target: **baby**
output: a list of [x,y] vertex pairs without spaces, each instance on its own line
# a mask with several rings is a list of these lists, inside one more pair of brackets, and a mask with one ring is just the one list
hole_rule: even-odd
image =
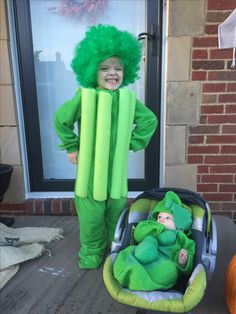
[[[164,225],[166,228],[167,229],[175,230],[176,228],[174,221],[173,215],[170,214],[165,212],[161,212],[158,214],[157,221],[158,222]],[[178,259],[178,263],[181,265],[185,265],[187,261],[188,257],[188,252],[184,249],[182,248],[179,253]]]
[[174,192],[171,191],[166,193],[164,199],[157,204],[153,210],[151,220],[141,221],[136,227],[134,233],[134,238],[138,244],[129,246],[119,253],[114,264],[114,276],[121,285],[132,290],[141,290],[145,291],[158,290],[167,290],[174,286],[180,274],[190,274],[193,266],[193,259],[195,251],[195,244],[193,240],[189,239],[183,231],[189,229],[192,222],[191,215],[187,208],[183,207],[179,198]]

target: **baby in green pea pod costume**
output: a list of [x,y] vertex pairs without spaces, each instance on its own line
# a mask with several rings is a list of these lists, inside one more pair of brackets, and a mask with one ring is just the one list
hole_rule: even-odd
[[180,198],[173,191],[168,191],[163,200],[158,203],[154,208],[150,220],[142,221],[137,225],[134,231],[134,239],[138,244],[129,246],[120,252],[117,257],[114,264],[114,277],[122,286],[134,290],[150,291],[153,290],[166,290],[172,288],[175,284],[180,274],[187,275],[191,273],[193,265],[193,260],[195,252],[195,242],[187,237],[187,235],[182,231],[187,230],[191,227],[192,221],[190,209],[182,205]]

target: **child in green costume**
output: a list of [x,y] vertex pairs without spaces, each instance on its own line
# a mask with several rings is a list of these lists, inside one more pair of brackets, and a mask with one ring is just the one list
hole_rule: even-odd
[[141,221],[134,230],[134,238],[139,245],[132,245],[121,251],[116,258],[114,265],[114,276],[119,283],[124,287],[134,290],[152,291],[153,290],[167,290],[174,286],[180,274],[190,275],[193,265],[193,259],[195,251],[195,244],[193,240],[189,239],[182,230],[187,230],[190,228],[192,221],[190,212],[184,207],[183,207],[179,198],[174,192],[171,191],[166,194],[165,198],[154,207],[151,220]]
[[[98,25],[92,27],[87,31],[84,39],[76,46],[74,59],[72,61],[72,66],[78,81],[84,88],[78,89],[74,97],[62,105],[57,111],[55,117],[55,129],[62,142],[61,149],[65,149],[70,162],[77,165],[77,176],[75,190],[75,200],[80,226],[80,249],[78,266],[82,269],[95,269],[101,265],[107,245],[113,240],[114,232],[117,221],[122,211],[127,205],[127,162],[129,149],[135,151],[141,150],[147,146],[157,126],[157,120],[155,116],[150,110],[134,97],[134,94],[120,87],[133,83],[136,79],[141,55],[141,47],[137,39],[128,32],[120,31],[112,26]],[[79,134],[74,133],[74,123],[78,123]]]

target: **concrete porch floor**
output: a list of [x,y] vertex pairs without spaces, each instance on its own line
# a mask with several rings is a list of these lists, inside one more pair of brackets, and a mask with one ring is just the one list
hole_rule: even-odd
[[[45,254],[41,257],[21,264],[18,272],[6,285],[1,291],[0,300],[0,312],[3,314],[68,314],[72,313],[87,314],[104,314],[111,313],[126,314],[143,313],[143,311],[136,308],[120,304],[113,300],[106,290],[102,278],[102,267],[97,270],[79,270],[76,265],[79,246],[77,217],[33,216],[21,216],[16,218],[13,228],[34,226],[39,227],[60,227],[64,229],[64,239],[48,244],[45,247],[51,250],[52,258]],[[229,218],[221,216],[214,216],[216,222],[218,234],[218,251],[216,268],[212,280],[208,282],[207,290],[203,299],[199,306],[190,313],[194,314],[229,314],[225,303],[224,290],[224,281],[225,271],[230,260],[236,251],[236,225]],[[155,313],[148,310],[146,313]]]

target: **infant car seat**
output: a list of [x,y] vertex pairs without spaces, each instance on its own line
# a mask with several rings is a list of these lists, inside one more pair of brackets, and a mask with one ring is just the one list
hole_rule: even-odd
[[[215,268],[217,248],[217,234],[215,221],[211,216],[209,205],[202,199],[200,195],[189,190],[174,188],[157,188],[145,192],[141,194],[135,199],[130,208],[125,209],[121,215],[117,224],[111,253],[107,258],[104,265],[103,274],[104,283],[111,296],[118,302],[139,308],[147,309],[162,312],[185,313],[190,311],[199,304],[204,295],[207,282],[211,277]],[[193,220],[190,237],[195,241],[196,249],[192,274],[188,277],[181,276],[177,283],[172,289],[165,291],[138,291],[130,290],[121,286],[114,277],[113,272],[113,265],[120,250],[125,248],[133,242],[132,234],[135,227],[139,221],[147,219],[155,206],[165,195],[167,191],[172,191],[176,193],[184,204],[190,207],[192,211]]]

